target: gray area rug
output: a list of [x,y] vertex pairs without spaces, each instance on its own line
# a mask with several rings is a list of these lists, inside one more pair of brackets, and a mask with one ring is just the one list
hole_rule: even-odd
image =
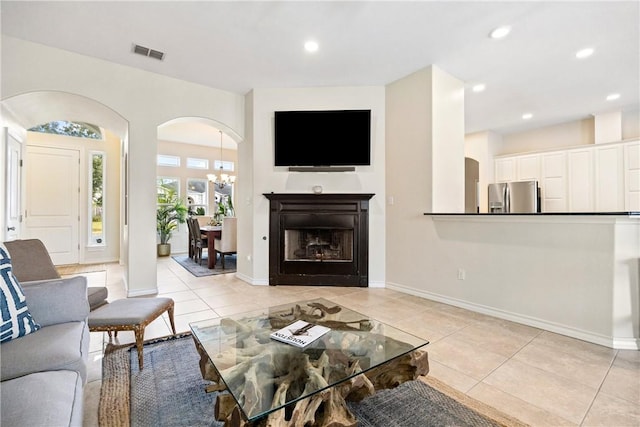
[[172,257],[175,261],[196,277],[201,277],[222,274],[232,273],[236,272],[236,255],[229,255],[225,256],[225,270],[222,269],[222,264],[218,258],[214,269],[210,269],[207,267],[208,259],[203,257],[201,265],[195,262],[186,255],[177,255]]
[[[199,367],[199,358],[191,334],[184,334],[176,338],[170,337],[153,341],[144,345],[144,369],[139,371],[135,346],[107,347],[103,361],[103,381],[99,410],[100,426],[173,427],[183,426],[198,427],[218,427],[224,424],[214,419],[214,405],[217,393],[206,393],[204,389],[209,382],[202,379]],[[426,377],[431,386],[417,380],[405,383],[394,389],[381,391],[359,403],[349,403],[350,407],[362,427],[488,426],[524,426],[524,424],[433,379]],[[126,390],[130,390],[130,396],[126,396]]]

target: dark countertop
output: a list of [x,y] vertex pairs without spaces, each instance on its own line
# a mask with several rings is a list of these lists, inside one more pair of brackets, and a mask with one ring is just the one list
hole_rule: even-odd
[[626,212],[550,212],[528,213],[424,213],[424,215],[439,216],[495,216],[493,217],[502,216],[619,216],[640,217],[640,212],[636,211],[628,211]]

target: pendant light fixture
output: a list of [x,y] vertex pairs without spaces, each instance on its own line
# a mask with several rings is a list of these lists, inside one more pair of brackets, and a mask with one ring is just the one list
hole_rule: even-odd
[[209,181],[216,184],[221,188],[234,183],[236,178],[235,175],[231,175],[224,172],[224,163],[222,153],[222,144],[223,134],[220,129],[220,165],[218,174],[206,174]]

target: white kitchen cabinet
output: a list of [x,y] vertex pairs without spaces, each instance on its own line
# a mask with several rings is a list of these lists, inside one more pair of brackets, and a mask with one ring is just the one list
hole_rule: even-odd
[[570,212],[590,212],[594,211],[594,182],[593,151],[590,147],[586,149],[567,150],[568,191],[568,207]]
[[500,157],[495,159],[495,182],[538,180],[541,192],[542,212],[607,212],[640,211],[640,141],[627,142],[589,145],[570,149]]
[[636,141],[624,144],[624,161],[625,201],[625,211],[640,211],[640,141]]
[[517,180],[520,181],[533,180],[540,181],[540,155],[536,154],[532,155],[520,156],[516,157],[516,164]]
[[543,212],[564,212],[568,211],[567,200],[567,176],[566,151],[546,153],[541,155],[541,177],[540,182],[542,209]]
[[501,158],[495,160],[495,182],[505,182],[512,181],[516,180],[516,162],[515,158],[511,157]]
[[623,148],[621,145],[610,145],[601,147],[596,146],[593,150],[594,158],[594,175],[595,210],[599,212],[619,212],[625,210],[624,172],[623,165],[624,165]]

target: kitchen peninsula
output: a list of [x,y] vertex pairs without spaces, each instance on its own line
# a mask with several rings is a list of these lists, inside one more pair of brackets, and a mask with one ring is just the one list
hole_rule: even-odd
[[426,213],[427,226],[425,230],[429,248],[425,256],[425,271],[431,271],[429,283],[408,286],[389,284],[388,287],[450,304],[618,349],[640,349],[640,212],[618,212],[611,213],[460,214],[456,213]]

